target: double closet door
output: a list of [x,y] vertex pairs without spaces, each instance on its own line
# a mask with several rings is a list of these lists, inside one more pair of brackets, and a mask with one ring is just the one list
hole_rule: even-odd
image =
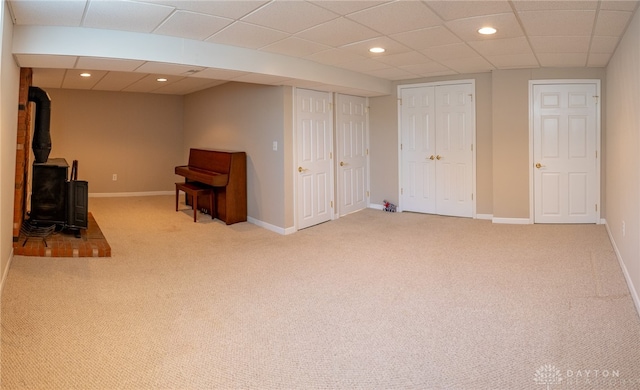
[[453,216],[473,217],[474,209],[474,144],[475,132],[474,85],[470,83],[456,84],[409,86],[399,88],[399,101],[401,149],[401,185],[400,204],[401,210]]

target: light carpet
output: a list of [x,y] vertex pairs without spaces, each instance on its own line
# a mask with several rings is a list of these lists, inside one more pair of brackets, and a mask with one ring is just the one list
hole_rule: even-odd
[[187,206],[175,213],[174,197],[90,198],[90,209],[112,247],[111,259],[14,257],[2,298],[1,389],[640,389],[640,321],[603,225],[498,225],[487,221],[408,213],[390,213],[368,209],[284,237],[246,222],[229,226],[202,214],[196,224]]

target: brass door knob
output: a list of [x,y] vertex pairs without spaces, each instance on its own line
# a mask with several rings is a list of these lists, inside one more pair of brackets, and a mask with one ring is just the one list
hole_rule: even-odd
[[535,167],[539,169],[545,166],[543,165],[538,162],[538,163],[535,164]]
[[437,155],[436,158],[437,160],[441,160],[443,157],[439,155]]
[[298,170],[298,172],[302,173],[303,172],[307,170],[308,169],[305,169],[301,167],[299,167]]
[[435,159],[435,156],[434,155],[430,155],[432,156],[428,157],[428,159],[433,160]]
[[341,161],[340,164],[341,167],[347,164],[345,164],[345,163]]

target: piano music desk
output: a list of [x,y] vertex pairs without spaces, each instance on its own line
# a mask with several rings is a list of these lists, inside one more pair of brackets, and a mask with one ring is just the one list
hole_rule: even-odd
[[[197,222],[198,198],[205,195],[209,197],[209,203],[210,207],[209,212],[211,213],[212,217],[215,216],[215,211],[214,192],[212,188],[205,187],[201,185],[197,182],[178,182],[180,183],[175,183],[176,187],[176,211],[178,211],[179,197],[179,191],[182,191],[186,194],[184,195],[193,197],[191,203],[193,208],[194,214],[194,222]],[[186,204],[186,198],[185,201]]]

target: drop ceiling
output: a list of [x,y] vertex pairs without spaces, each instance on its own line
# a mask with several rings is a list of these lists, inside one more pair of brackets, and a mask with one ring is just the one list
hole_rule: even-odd
[[[42,87],[181,94],[186,94],[230,81],[238,81],[272,85],[288,85],[369,96],[387,94],[395,81],[506,69],[549,67],[605,67],[638,6],[637,0],[551,1],[512,0],[508,1],[403,1],[339,1],[258,1],[156,0],[150,1],[106,0],[8,0],[14,24],[14,56],[19,66],[34,68],[34,83]],[[487,25],[497,28],[497,34],[481,36],[476,30]],[[372,54],[367,49],[379,45],[387,50],[381,54]],[[93,77],[80,79],[81,71],[90,71]],[[155,81],[161,75],[169,80],[165,84]]]

